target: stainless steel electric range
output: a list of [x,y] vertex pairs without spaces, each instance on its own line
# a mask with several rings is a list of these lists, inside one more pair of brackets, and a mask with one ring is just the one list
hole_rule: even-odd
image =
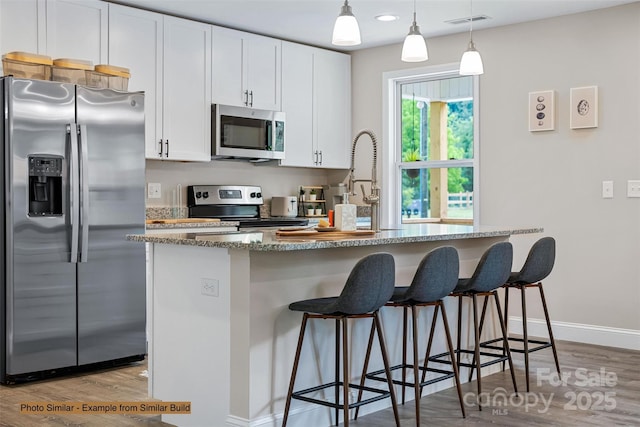
[[264,227],[306,226],[309,219],[285,217],[276,217],[260,218],[260,207],[264,204],[261,187],[257,186],[229,185],[194,185],[187,187],[187,197],[188,217],[193,218],[218,218],[222,220],[238,221],[240,229]]

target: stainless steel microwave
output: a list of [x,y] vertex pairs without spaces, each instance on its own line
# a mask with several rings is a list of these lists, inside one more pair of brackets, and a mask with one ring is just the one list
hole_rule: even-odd
[[284,159],[285,153],[284,128],[285,124],[285,113],[224,105],[212,104],[212,158],[244,158],[258,160]]

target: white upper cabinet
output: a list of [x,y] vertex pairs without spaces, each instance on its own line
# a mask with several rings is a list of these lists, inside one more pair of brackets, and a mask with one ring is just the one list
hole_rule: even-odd
[[283,84],[282,91],[282,106],[286,115],[285,136],[285,159],[279,163],[283,166],[309,167],[347,169],[350,165],[351,98],[350,89],[350,56],[330,51],[287,42],[283,42],[282,67]]
[[112,65],[129,67],[131,75],[128,87],[130,91],[145,91],[145,154],[148,159],[160,159],[161,132],[162,113],[163,29],[163,15],[123,6],[112,4],[109,9],[109,61]]
[[176,160],[211,161],[211,25],[165,16],[164,20],[163,113],[162,134],[165,141],[165,157]]
[[146,157],[150,159],[190,161],[210,161],[211,49],[211,34],[209,25],[117,5],[110,5],[109,48],[109,63],[126,67],[132,72],[128,90],[141,90],[145,92],[146,134]]
[[313,108],[313,73],[314,49],[303,45],[283,41],[282,48],[282,109],[285,113],[285,159],[281,160],[280,165],[285,166],[312,167],[317,165],[318,155],[313,136],[314,113]]
[[281,110],[281,41],[270,38],[219,27],[213,27],[213,76],[212,93],[214,103],[277,111]]
[[351,63],[349,55],[334,52],[315,48],[314,59],[314,135],[319,153],[318,165],[324,168],[350,168],[351,122]]
[[14,51],[21,51],[34,53],[45,54],[46,39],[44,33],[38,31],[38,23],[40,19],[44,21],[46,14],[45,0],[0,0],[0,52],[3,54]]
[[103,64],[108,62],[108,3],[96,0],[47,0],[46,6],[46,54],[54,58],[69,58],[90,60],[95,64]]

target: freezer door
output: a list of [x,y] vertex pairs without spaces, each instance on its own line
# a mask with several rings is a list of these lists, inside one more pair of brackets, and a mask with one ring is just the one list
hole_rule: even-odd
[[144,234],[145,206],[144,97],[142,93],[129,94],[108,90],[95,90],[77,86],[77,121],[80,126],[79,140],[81,164],[81,223],[78,271],[78,361],[80,365],[146,354],[145,319],[145,244],[126,240],[126,234]]
[[[74,121],[74,86],[42,81],[9,79],[2,79],[5,90],[5,110],[8,114],[5,123],[5,178],[5,242],[6,329],[5,333],[6,375],[15,375],[76,365],[76,264],[70,262],[70,205],[73,201],[69,199],[70,163],[68,125]],[[28,215],[30,194],[29,183],[30,166],[28,162],[34,155],[46,158],[62,159],[61,194],[54,194],[42,188],[36,191],[40,200],[49,200],[53,197],[61,197],[61,214]]]

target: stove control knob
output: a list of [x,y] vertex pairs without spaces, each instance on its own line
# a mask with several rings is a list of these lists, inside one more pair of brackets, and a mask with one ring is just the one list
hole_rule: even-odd
[[206,192],[203,192],[202,196],[204,197],[202,198],[206,198],[205,199],[209,197],[209,193],[205,191]]
[[250,198],[256,198],[256,194],[257,193],[254,192],[250,193]]
[[257,198],[261,198],[262,196],[262,195],[259,191],[256,195]]
[[202,193],[200,192],[196,192],[195,195],[196,198],[198,199],[202,197]]

